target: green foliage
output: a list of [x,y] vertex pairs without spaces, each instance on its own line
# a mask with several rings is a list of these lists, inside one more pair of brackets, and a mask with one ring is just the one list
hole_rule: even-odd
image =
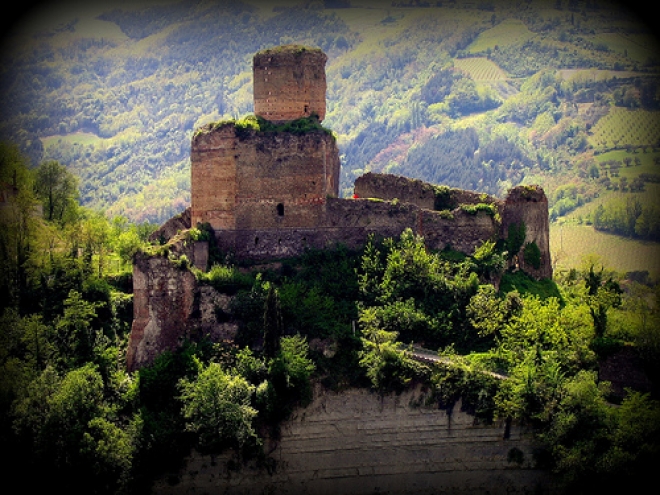
[[530,243],[526,243],[523,249],[523,257],[526,264],[528,264],[535,269],[539,269],[541,264],[541,252],[538,246],[534,240]]
[[249,384],[245,378],[229,374],[217,363],[211,363],[207,366],[202,368],[195,379],[191,380],[184,378],[177,384],[182,393],[179,397],[183,404],[182,413],[186,423],[186,429],[197,434],[200,448],[206,451],[216,451],[226,446],[242,450],[259,442],[257,435],[252,423],[257,413],[251,405],[251,399],[256,387]]
[[461,410],[474,415],[481,420],[490,423],[494,419],[496,407],[494,399],[500,387],[500,380],[476,366],[470,364],[459,356],[450,353],[446,355],[448,362],[438,363],[433,367],[430,382],[432,386],[432,396],[441,407],[451,409],[461,400]]
[[75,217],[77,210],[78,188],[78,179],[66,169],[67,168],[56,161],[46,161],[39,165],[36,171],[35,182],[35,191],[42,202],[45,219],[51,222],[66,223]]
[[625,399],[619,408],[613,408],[606,403],[604,396],[607,387],[599,386],[593,373],[581,372],[563,386],[562,399],[558,402],[555,419],[543,437],[551,449],[555,463],[554,470],[561,475],[565,490],[575,493],[589,493],[594,489],[606,492],[625,488],[647,486],[652,479],[652,467],[657,460],[659,452],[659,424],[660,405],[647,395],[632,393]]
[[587,289],[587,302],[593,320],[594,330],[597,337],[603,337],[607,329],[607,314],[609,309],[613,307],[618,307],[621,303],[621,296],[622,290],[619,285],[611,276],[606,278],[603,267],[597,272],[593,271],[595,266],[591,265],[588,272],[584,273],[585,284]]
[[311,401],[312,395],[310,379],[315,370],[315,366],[312,360],[308,357],[309,347],[306,338],[300,335],[281,337],[278,353],[268,364],[269,382],[268,387],[273,387],[267,392],[269,396],[267,408],[269,421],[276,423],[288,417],[293,407],[298,405],[305,406]]
[[362,340],[363,350],[359,352],[360,364],[366,371],[366,375],[375,389],[382,393],[393,392],[401,393],[417,374],[416,367],[411,359],[406,356],[401,343],[396,341],[397,333],[381,329],[374,308],[367,308],[360,313],[360,321],[363,336]]
[[475,215],[479,212],[484,212],[493,218],[498,212],[497,205],[490,203],[478,203],[476,204],[462,204],[461,207],[462,210],[472,215]]
[[550,279],[536,280],[520,270],[515,272],[507,271],[502,276],[500,284],[500,291],[506,293],[516,291],[523,295],[530,294],[545,299],[552,297],[558,298],[559,301],[562,302],[562,297],[555,281]]
[[592,221],[595,229],[628,237],[650,240],[660,240],[660,224],[658,220],[658,207],[654,204],[644,204],[638,198],[632,197],[624,199],[612,200],[598,206],[592,214]]
[[231,295],[235,294],[239,291],[251,288],[254,283],[254,278],[248,274],[242,273],[237,267],[218,264],[214,264],[208,271],[204,272],[198,270],[194,270],[197,280],[203,283],[207,283],[220,292]]
[[526,235],[526,226],[523,222],[518,223],[512,223],[508,226],[506,242],[507,251],[508,251],[510,259],[517,255],[523,246]]

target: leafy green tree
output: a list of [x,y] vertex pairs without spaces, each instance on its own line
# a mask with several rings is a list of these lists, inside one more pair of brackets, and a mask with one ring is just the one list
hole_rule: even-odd
[[41,228],[37,213],[38,201],[33,192],[34,179],[27,165],[27,160],[15,147],[0,143],[0,194],[4,200],[0,213],[0,271],[3,275],[0,279],[0,310],[9,307],[16,307],[25,314],[25,307],[30,305],[28,294],[28,286],[30,282],[30,262],[37,249],[37,234]]
[[480,336],[499,336],[504,327],[521,308],[522,304],[519,294],[515,291],[507,293],[504,297],[500,297],[492,285],[482,285],[471,299],[466,309],[466,315],[471,325],[476,329]]
[[621,295],[622,291],[618,283],[611,277],[606,277],[602,265],[600,271],[594,271],[594,265],[590,265],[588,272],[584,273],[584,278],[587,290],[587,302],[593,321],[594,330],[597,337],[603,338],[607,329],[607,314],[609,309],[613,307],[617,307],[621,305]]
[[92,360],[94,347],[96,339],[96,330],[92,327],[91,323],[96,316],[96,304],[84,300],[79,292],[72,289],[64,303],[64,313],[56,322],[55,326],[57,343],[60,358],[65,366],[69,368]]
[[65,223],[75,218],[77,206],[78,192],[78,179],[63,166],[59,162],[51,160],[41,163],[36,171],[35,184],[35,190],[38,196],[42,200],[44,211],[44,216],[46,220],[52,222]]
[[315,366],[312,360],[308,357],[309,347],[306,338],[298,334],[292,336],[288,336],[280,338],[280,348],[277,355],[269,364],[269,373],[278,394],[290,401],[301,401],[306,402],[311,399],[311,390],[310,379],[315,370]]
[[581,371],[565,382],[562,394],[548,429],[541,437],[550,448],[554,462],[554,470],[559,474],[567,492],[579,494],[593,493],[594,489],[602,493],[615,493],[625,489],[636,491],[645,489],[654,478],[654,472],[660,453],[660,404],[648,395],[630,391],[619,408],[614,408],[604,400],[608,390],[608,383],[598,383],[594,372]]
[[375,308],[365,308],[360,314],[360,323],[364,337],[362,338],[363,350],[359,352],[360,364],[366,370],[366,374],[375,389],[381,392],[395,391],[399,392],[405,389],[415,375],[414,365],[406,355],[401,343],[397,341],[397,332],[387,331],[380,328]]
[[251,399],[255,389],[244,377],[228,374],[219,363],[211,363],[202,369],[195,379],[183,378],[179,383],[181,394],[179,398],[183,402],[182,414],[186,421],[186,429],[197,434],[200,447],[208,451],[217,451],[226,446],[240,450],[249,446],[258,444],[259,440],[256,432],[252,424],[257,412],[251,405]]
[[121,429],[112,419],[112,415],[104,400],[103,380],[93,364],[87,364],[60,376],[50,365],[33,381],[16,402],[13,412],[15,430],[31,449],[27,461],[33,469],[40,468],[43,476],[27,482],[38,487],[43,483],[63,489],[70,493],[113,493],[119,488],[120,482],[128,478],[133,454],[133,440],[129,432]]
[[264,306],[263,330],[264,334],[264,353],[267,358],[274,358],[277,354],[280,348],[280,339],[283,330],[283,326],[280,301],[279,294],[276,288],[270,284],[268,284]]

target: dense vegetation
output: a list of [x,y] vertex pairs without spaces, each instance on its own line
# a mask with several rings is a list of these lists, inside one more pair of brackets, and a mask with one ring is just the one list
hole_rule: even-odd
[[[453,407],[461,397],[463,406],[484,422],[505,418],[532,426],[545,448],[535,454],[534,462],[555,472],[567,493],[612,493],[613,489],[640,487],[651,481],[660,451],[660,402],[650,394],[629,390],[623,395],[612,395],[607,383],[598,380],[599,360],[624,347],[633,348],[657,385],[660,353],[660,293],[657,285],[625,281],[593,262],[555,280],[534,281],[522,272],[504,272],[507,246],[515,249],[517,226],[509,243],[484,242],[470,257],[450,251],[427,252],[422,239],[407,231],[398,239],[373,240],[356,253],[342,248],[311,252],[263,272],[221,263],[227,257],[216,252],[214,267],[204,274],[175,259],[180,269],[192,269],[199,280],[233,296],[230,312],[220,315],[240,323],[235,342],[187,341],[178,351],[162,353],[152,365],[130,374],[125,369],[125,352],[132,313],[128,261],[137,250],[149,250],[144,241],[152,228],[133,225],[121,218],[110,220],[78,206],[76,180],[57,162],[45,162],[32,171],[14,147],[0,149],[0,180],[11,185],[1,211],[0,250],[3,269],[0,360],[0,431],[6,475],[20,473],[25,489],[65,488],[70,493],[145,493],[155,476],[176,468],[192,447],[204,452],[233,451],[233,469],[239,469],[248,458],[270,470],[278,466],[260,450],[265,432],[277,438],[278,426],[295,407],[309,402],[314,381],[337,391],[352,386],[370,387],[377,393],[397,393],[420,381],[432,389],[432,406]],[[438,350],[444,359],[436,365],[418,363],[408,351],[413,343]],[[204,230],[194,228],[188,235],[201,239]],[[522,462],[519,453],[511,452],[512,461]],[[502,276],[499,291],[491,284]]]

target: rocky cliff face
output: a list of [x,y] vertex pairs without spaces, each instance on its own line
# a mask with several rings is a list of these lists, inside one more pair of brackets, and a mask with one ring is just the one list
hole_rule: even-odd
[[[228,455],[213,457],[193,453],[182,471],[168,475],[170,483],[160,480],[154,489],[158,494],[186,495],[195,493],[321,495],[328,494],[357,495],[377,493],[400,494],[478,494],[549,493],[551,487],[548,473],[534,467],[532,453],[536,446],[525,429],[514,425],[507,434],[505,424],[479,425],[473,416],[461,411],[459,403],[450,411],[424,405],[427,398],[420,389],[412,390],[399,395],[380,396],[365,389],[353,389],[338,393],[317,389],[315,398],[309,407],[296,411],[291,419],[282,426],[281,439],[266,446],[275,462],[275,469],[270,473],[253,465],[244,467],[239,471],[229,471],[226,466]],[[511,461],[510,452],[517,452],[520,463]]]

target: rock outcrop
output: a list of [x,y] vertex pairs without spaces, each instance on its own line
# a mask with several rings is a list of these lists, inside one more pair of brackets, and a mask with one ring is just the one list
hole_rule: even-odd
[[266,446],[275,462],[270,472],[253,464],[234,471],[227,470],[228,455],[213,457],[193,453],[182,472],[170,474],[156,485],[155,490],[158,494],[185,495],[199,493],[224,493],[230,495],[243,495],[259,493],[298,495],[306,494],[321,495],[363,495],[376,493],[401,494],[478,494],[549,493],[551,488],[548,472],[535,468],[533,454],[536,446],[530,433],[516,424],[507,429],[506,424],[481,425],[471,415],[460,410],[460,402],[451,410],[440,409],[437,405],[425,406],[427,396],[418,389],[395,395],[381,396],[364,389],[352,389],[337,393],[317,389],[316,397],[308,407],[296,411],[291,419],[282,425],[281,438]]

